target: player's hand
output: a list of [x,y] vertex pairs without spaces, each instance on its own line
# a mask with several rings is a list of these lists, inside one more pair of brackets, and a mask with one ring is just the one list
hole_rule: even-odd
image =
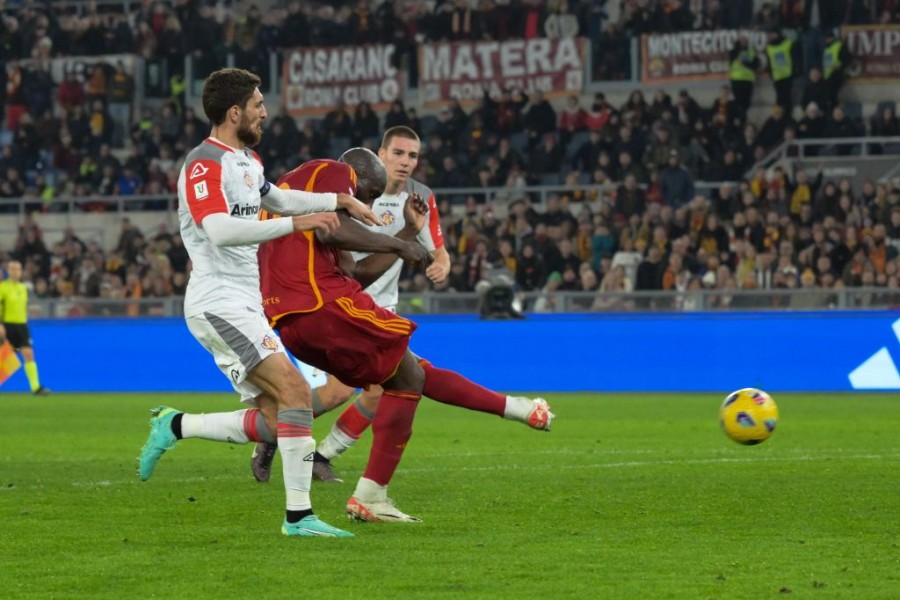
[[292,217],[294,232],[314,230],[324,235],[332,235],[340,226],[340,221],[338,215],[333,212],[323,212],[306,215]]
[[440,284],[445,281],[449,274],[449,266],[445,265],[442,263],[435,261],[428,266],[425,272],[426,276],[435,284]]
[[416,268],[425,268],[429,266],[434,259],[430,252],[417,242],[407,242],[398,254],[398,256],[411,265]]
[[382,226],[384,223],[375,215],[370,206],[347,194],[337,193],[337,208],[347,210],[352,217],[367,225],[377,225]]
[[427,221],[429,208],[427,203],[418,193],[410,193],[407,199],[403,209],[406,227],[414,229],[416,233],[422,230]]

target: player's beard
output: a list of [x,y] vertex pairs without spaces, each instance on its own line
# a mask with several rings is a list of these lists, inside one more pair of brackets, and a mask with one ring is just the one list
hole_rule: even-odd
[[242,118],[236,133],[238,139],[247,147],[255,147],[261,140],[262,134],[261,123],[257,126],[254,127],[244,115]]

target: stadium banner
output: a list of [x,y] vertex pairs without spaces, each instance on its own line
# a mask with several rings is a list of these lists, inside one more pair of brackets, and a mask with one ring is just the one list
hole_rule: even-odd
[[647,84],[657,84],[695,81],[727,79],[729,68],[728,53],[739,36],[746,36],[759,56],[761,63],[765,64],[766,33],[762,31],[742,30],[725,30],[685,32],[664,34],[646,34],[641,36],[641,82]]
[[351,107],[365,100],[376,110],[385,110],[393,101],[403,97],[403,80],[400,72],[395,65],[395,45],[389,44],[325,48],[302,47],[285,51],[282,82],[282,102],[291,116],[308,116],[321,115],[334,108],[339,101]]
[[503,90],[518,87],[526,93],[538,90],[550,97],[582,92],[584,83],[587,40],[583,38],[542,39],[514,40],[499,42],[463,42],[424,44],[419,49],[419,86],[424,104],[435,105],[456,98],[463,102],[480,100],[486,90],[492,96]]
[[[771,392],[806,391],[900,390],[900,313],[886,311],[851,311],[529,315],[522,321],[481,321],[474,315],[419,315],[411,349],[441,367],[456,370],[482,385],[505,392],[606,391],[725,392],[744,387],[758,387]],[[54,392],[234,392],[207,352],[193,339],[181,318],[33,320],[29,325],[38,349],[42,381]],[[21,369],[0,388],[0,392],[27,392],[28,381]]]
[[848,47],[854,59],[847,71],[847,76],[861,82],[897,82],[900,78],[900,25],[871,25],[869,26],[848,26],[842,28],[842,36],[847,42]]
[[[63,82],[67,73],[74,72],[79,81],[86,82],[97,65],[103,65],[109,73],[113,72],[117,64],[122,63],[125,72],[131,76],[135,76],[139,58],[133,54],[110,54],[95,56],[78,56],[60,57],[42,61],[46,65],[54,83],[58,84]],[[38,64],[38,60],[32,59],[18,61],[19,65],[32,68]]]

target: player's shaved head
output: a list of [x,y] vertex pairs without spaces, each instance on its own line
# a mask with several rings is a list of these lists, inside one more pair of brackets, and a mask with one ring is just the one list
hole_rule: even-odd
[[358,147],[346,151],[338,160],[347,164],[353,168],[357,176],[357,198],[366,203],[370,203],[383,194],[387,181],[387,174],[383,164],[376,154],[366,148]]

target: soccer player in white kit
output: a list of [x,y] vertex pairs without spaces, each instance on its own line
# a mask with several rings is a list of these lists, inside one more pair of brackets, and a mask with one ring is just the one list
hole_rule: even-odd
[[[257,408],[225,413],[190,415],[162,405],[152,411],[151,432],[139,459],[139,478],[149,480],[160,457],[179,439],[193,437],[239,444],[268,438],[281,448],[286,496],[286,515],[281,530],[284,535],[312,537],[351,537],[350,533],[330,526],[313,515],[309,492],[315,442],[311,435],[312,413],[309,386],[291,362],[263,313],[257,253],[259,243],[301,231],[320,230],[327,234],[340,227],[335,209],[344,209],[368,226],[380,224],[369,207],[347,194],[321,194],[279,189],[266,181],[259,156],[249,149],[260,141],[266,112],[257,76],[245,70],[228,68],[213,72],[204,83],[202,98],[204,110],[212,125],[211,135],[188,154],[178,180],[180,231],[193,264],[184,303],[185,319],[192,334],[213,356],[217,365],[246,404],[273,403],[277,408],[277,434],[270,431]],[[291,218],[260,221],[257,216],[261,207]]]
[[[387,170],[387,185],[384,194],[373,202],[373,211],[384,224],[378,231],[394,236],[406,226],[403,209],[411,194],[417,195],[427,202],[429,208],[426,223],[415,239],[432,253],[435,260],[425,271],[432,283],[443,283],[450,271],[450,257],[444,245],[435,198],[430,188],[411,178],[417,165],[421,144],[418,135],[410,127],[398,126],[386,130],[378,155]],[[373,384],[342,412],[314,455],[313,478],[328,482],[342,482],[334,475],[330,461],[353,445],[370,425],[383,389]],[[479,411],[501,413],[504,418],[520,421],[537,430],[549,430],[553,416],[545,400],[506,396],[505,406],[489,411],[474,397],[453,397],[453,405]],[[395,311],[398,301],[402,260],[396,259],[389,269],[368,285],[363,281],[364,289],[383,308]],[[313,392],[315,411],[317,415],[341,405],[356,391],[329,374],[326,384]],[[267,481],[276,446],[259,442],[254,450],[251,466],[257,481]],[[366,258],[368,253],[353,253],[353,258],[358,262]]]

